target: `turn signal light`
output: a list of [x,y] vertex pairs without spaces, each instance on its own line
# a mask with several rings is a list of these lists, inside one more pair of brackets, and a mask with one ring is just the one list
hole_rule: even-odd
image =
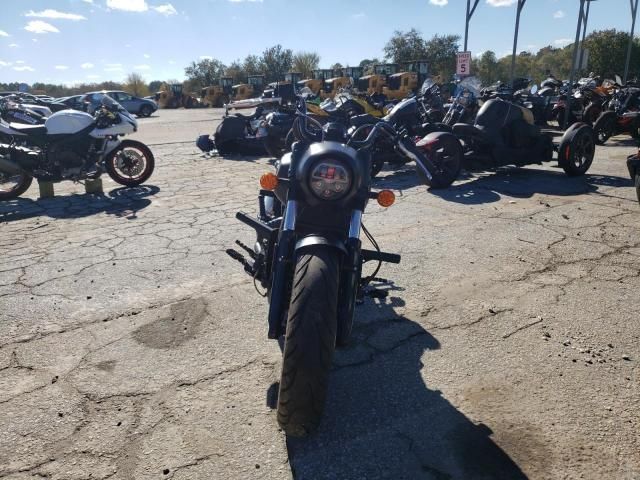
[[278,184],[278,177],[273,173],[266,173],[261,176],[260,181],[260,185],[262,189],[271,191],[275,190]]
[[390,190],[383,190],[377,193],[377,202],[383,207],[389,207],[394,204],[395,200],[395,194]]

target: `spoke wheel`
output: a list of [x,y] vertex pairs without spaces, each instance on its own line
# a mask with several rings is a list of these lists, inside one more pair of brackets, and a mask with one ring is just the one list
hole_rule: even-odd
[[146,181],[151,175],[154,169],[155,164],[153,154],[147,146],[139,142],[129,140],[125,140],[121,144],[115,151],[111,153],[106,161],[106,167],[107,171],[113,180],[125,186],[136,186]]

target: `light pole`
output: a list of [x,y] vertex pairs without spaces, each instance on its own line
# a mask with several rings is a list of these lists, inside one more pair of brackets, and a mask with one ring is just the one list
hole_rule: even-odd
[[632,17],[632,24],[627,52],[625,66],[623,82],[626,83],[627,81],[629,67],[631,55],[635,25],[637,9],[638,5],[638,0],[630,0],[630,4]]
[[585,2],[590,0],[580,0],[580,7],[576,32],[570,76],[568,90],[566,94],[565,119],[564,126],[568,125],[571,106],[570,102],[572,95],[574,79],[578,55],[578,49],[580,38],[580,34],[583,20],[586,24],[586,13],[584,9]]
[[523,8],[527,0],[518,0],[517,7],[516,19],[514,37],[512,56],[511,69],[511,82],[513,83],[515,72],[516,53],[519,28],[520,15]]
[[465,52],[467,51],[468,41],[468,34],[469,24],[472,17],[479,2],[479,0],[474,0],[473,8],[471,5],[471,0],[467,0],[466,20],[465,24],[464,51]]

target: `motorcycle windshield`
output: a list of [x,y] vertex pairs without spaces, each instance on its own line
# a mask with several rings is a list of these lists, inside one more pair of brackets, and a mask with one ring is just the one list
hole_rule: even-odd
[[430,78],[429,78],[425,80],[421,88],[420,94],[424,96],[430,88],[434,86],[435,84],[435,82]]
[[126,112],[126,111],[119,103],[109,96],[107,95],[103,95],[101,102],[101,104],[111,111]]
[[478,98],[480,92],[481,86],[481,82],[476,76],[472,76],[464,79],[458,84],[455,92],[456,96],[459,94],[469,93]]

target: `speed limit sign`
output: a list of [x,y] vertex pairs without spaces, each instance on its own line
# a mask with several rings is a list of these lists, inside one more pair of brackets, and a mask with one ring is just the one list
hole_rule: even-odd
[[467,76],[471,74],[471,52],[457,52],[457,63],[456,74],[463,76]]

